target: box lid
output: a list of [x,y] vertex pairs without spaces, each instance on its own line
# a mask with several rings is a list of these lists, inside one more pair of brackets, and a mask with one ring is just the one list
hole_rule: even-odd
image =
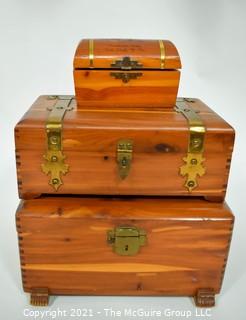
[[125,70],[144,69],[155,69],[159,70],[172,69],[181,69],[181,61],[177,50],[173,43],[167,40],[145,40],[123,39],[82,39],[77,47],[74,58],[74,69],[84,69],[89,68],[94,69],[121,69]]

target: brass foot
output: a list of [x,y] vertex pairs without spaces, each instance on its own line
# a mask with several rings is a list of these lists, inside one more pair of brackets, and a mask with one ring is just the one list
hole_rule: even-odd
[[34,306],[48,306],[49,302],[49,296],[48,289],[46,288],[33,288],[31,292],[30,299],[30,304]]
[[198,289],[196,296],[194,298],[195,303],[197,307],[202,307],[207,308],[215,306],[215,294],[213,289],[212,289],[206,288],[208,289]]

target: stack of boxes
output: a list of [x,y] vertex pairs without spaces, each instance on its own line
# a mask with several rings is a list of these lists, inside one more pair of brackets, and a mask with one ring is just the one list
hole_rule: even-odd
[[197,307],[213,306],[215,294],[220,291],[228,254],[233,224],[233,215],[224,201],[234,140],[234,130],[221,118],[198,99],[177,98],[181,64],[177,50],[171,42],[158,40],[82,40],[77,48],[74,61],[75,96],[40,96],[15,128],[18,185],[21,203],[17,210],[16,219],[19,241],[22,277],[24,290],[31,293],[31,304],[47,306],[49,295],[69,294],[94,295],[186,295],[194,296]]

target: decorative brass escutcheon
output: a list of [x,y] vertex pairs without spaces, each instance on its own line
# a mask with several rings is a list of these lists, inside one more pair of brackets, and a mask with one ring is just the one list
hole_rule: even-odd
[[121,179],[125,179],[128,175],[130,170],[132,159],[133,145],[133,141],[129,139],[121,139],[123,140],[119,140],[117,146],[117,157],[118,169],[119,175]]
[[127,56],[126,56],[121,59],[117,60],[111,64],[112,69],[113,68],[125,70],[139,69],[143,68],[143,65],[136,60],[131,60],[131,58]]
[[110,75],[116,79],[118,79],[122,80],[123,83],[127,83],[132,79],[136,79],[141,76],[142,76],[142,73],[138,72],[130,72],[132,73],[128,72],[129,73],[123,72],[110,72]]
[[146,245],[147,241],[147,236],[145,230],[136,227],[120,226],[121,227],[116,227],[116,228],[107,232],[107,243],[113,246],[113,251],[119,255],[123,255],[128,256],[136,255],[139,251],[141,246],[142,246]]
[[[125,70],[129,70],[140,69],[144,66],[136,60],[131,60],[131,58],[127,56],[119,60],[117,60],[111,64],[111,67],[115,69]],[[140,72],[110,72],[110,76],[115,77],[115,79],[121,79],[123,83],[127,83],[128,82],[132,79],[136,79],[141,76],[144,75]]]

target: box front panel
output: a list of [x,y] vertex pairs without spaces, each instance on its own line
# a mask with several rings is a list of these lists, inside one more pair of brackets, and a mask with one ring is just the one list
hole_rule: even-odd
[[179,84],[180,72],[176,70],[160,71],[148,71],[144,70],[134,71],[104,70],[75,70],[74,73],[75,88],[78,107],[90,107],[95,106],[113,108],[118,106],[123,107],[173,107],[175,104]]
[[[24,290],[29,291],[35,287],[48,287],[50,294],[92,294],[147,295],[194,295],[198,288],[211,288],[219,293],[229,247],[232,227],[232,219],[214,218],[210,219],[177,217],[167,217],[162,219],[148,218],[147,211],[144,219],[110,217],[104,208],[96,213],[94,218],[89,218],[90,212],[81,219],[80,214],[81,209],[63,212],[63,208],[59,208],[44,217],[37,212],[37,216],[17,215]],[[139,247],[139,252],[135,256],[120,255],[114,251],[113,245],[108,243],[107,238],[108,231],[120,226],[137,227],[145,230],[147,239],[145,244]],[[118,208],[120,214],[121,207]]]
[[40,194],[44,193],[55,194],[84,194],[141,195],[172,195],[195,196],[219,196],[222,200],[225,194],[227,179],[227,174],[229,171],[228,160],[230,156],[221,152],[219,153],[214,152],[209,154],[205,153],[205,160],[204,165],[206,169],[205,175],[201,177],[197,177],[198,186],[190,193],[184,185],[187,178],[180,176],[180,168],[184,163],[183,159],[185,153],[173,151],[169,148],[169,152],[162,151],[154,153],[134,153],[129,174],[125,179],[121,179],[117,163],[116,152],[89,152],[87,153],[70,151],[66,153],[66,162],[69,166],[69,172],[62,177],[63,184],[56,190],[49,184],[50,176],[45,175],[41,170],[41,163],[44,163],[43,158],[44,151],[19,151],[18,156],[20,164],[18,169],[19,183],[19,189],[21,198],[26,198],[30,194]]

